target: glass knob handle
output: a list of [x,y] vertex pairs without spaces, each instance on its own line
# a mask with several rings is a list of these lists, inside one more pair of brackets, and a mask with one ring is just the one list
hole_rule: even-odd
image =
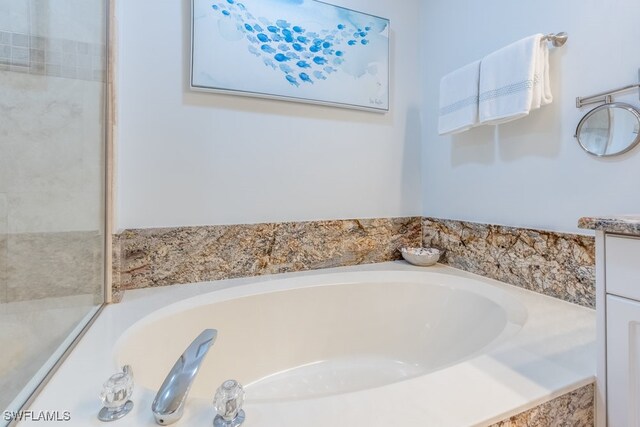
[[98,419],[105,422],[114,421],[120,419],[130,412],[133,407],[133,402],[130,400],[133,393],[134,384],[132,368],[129,365],[125,365],[121,371],[111,376],[104,384],[100,396],[103,406],[98,415]]
[[244,402],[245,392],[241,385],[236,380],[226,380],[217,390],[213,401],[217,414],[213,422],[214,427],[238,427],[245,421],[245,414],[242,408]]

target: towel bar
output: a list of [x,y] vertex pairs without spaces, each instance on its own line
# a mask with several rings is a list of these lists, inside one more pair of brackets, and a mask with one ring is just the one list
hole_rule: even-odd
[[541,39],[552,43],[554,47],[560,47],[564,45],[567,41],[568,39],[568,34],[566,32],[562,32],[555,34],[551,33],[546,35]]

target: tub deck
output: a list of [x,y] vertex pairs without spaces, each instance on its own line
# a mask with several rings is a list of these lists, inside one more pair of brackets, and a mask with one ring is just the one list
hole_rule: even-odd
[[[243,292],[260,292],[266,289],[278,289],[292,277],[302,285],[318,281],[321,276],[355,272],[377,272],[386,271],[436,273],[477,280],[505,291],[525,306],[528,320],[515,335],[482,353],[455,364],[425,375],[370,389],[311,399],[246,404],[247,427],[325,427],[330,424],[358,427],[386,427],[390,425],[444,427],[488,426],[593,383],[595,370],[595,311],[445,266],[422,268],[398,262],[237,279],[162,288],[128,291],[120,304],[108,306],[34,403],[30,410],[67,410],[71,412],[70,426],[105,426],[95,418],[101,406],[97,397],[103,382],[118,369],[114,353],[115,344],[128,327],[153,312],[170,304],[193,297],[240,286]],[[112,426],[155,426],[150,406],[156,392],[137,385],[133,398],[135,406],[131,414]],[[210,426],[214,415],[211,399],[189,398],[184,417],[176,426]],[[24,422],[19,425],[44,425]]]

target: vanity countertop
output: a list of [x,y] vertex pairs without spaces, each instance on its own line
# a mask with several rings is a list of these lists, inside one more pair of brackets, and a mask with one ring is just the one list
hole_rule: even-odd
[[597,217],[584,217],[579,219],[578,227],[584,229],[599,230],[611,233],[629,234],[636,235],[640,235],[640,214],[634,215],[617,215]]

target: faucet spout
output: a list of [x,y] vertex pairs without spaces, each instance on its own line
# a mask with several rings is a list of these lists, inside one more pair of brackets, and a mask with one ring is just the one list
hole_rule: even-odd
[[217,330],[213,329],[206,329],[192,342],[176,362],[164,381],[157,394],[152,404],[152,410],[157,423],[161,425],[168,425],[177,421],[182,417],[187,396],[189,392],[194,379],[209,349],[213,344],[217,336]]

